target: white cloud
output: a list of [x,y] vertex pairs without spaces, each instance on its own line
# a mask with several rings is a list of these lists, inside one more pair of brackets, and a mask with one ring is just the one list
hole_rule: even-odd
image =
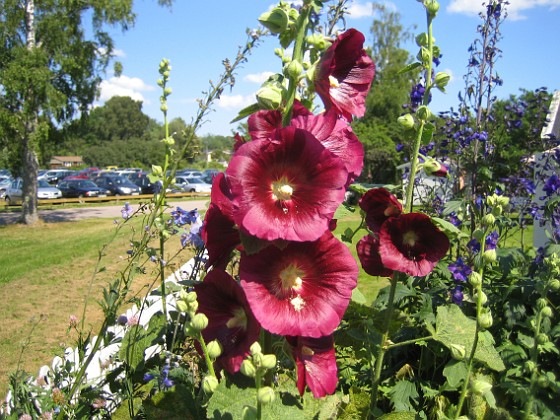
[[145,104],[151,103],[145,99],[141,92],[152,91],[156,88],[147,84],[140,78],[121,75],[118,77],[112,77],[107,80],[103,80],[100,85],[100,100],[103,101],[107,100],[114,96],[128,96],[135,100],[140,100]]
[[262,72],[260,73],[255,73],[244,76],[243,80],[248,81],[254,83],[261,84],[265,82],[270,76],[274,74],[273,72]]
[[256,102],[255,95],[251,94],[252,95],[221,95],[221,96],[217,103],[217,107],[228,109],[241,109],[252,104],[252,103]]
[[[505,6],[508,14],[508,19],[515,20],[520,20],[528,18],[522,12],[538,7],[547,7],[550,11],[560,7],[560,0],[509,0],[510,5]],[[470,0],[452,0],[446,10],[451,13],[457,13],[471,15],[477,15],[479,12],[484,11],[484,7],[478,2]]]
[[[373,2],[368,2],[362,3],[355,1],[351,5],[348,9],[348,19],[357,19],[369,17],[373,17],[375,14],[373,7]],[[396,5],[390,1],[385,1],[381,3],[389,10],[396,11],[397,9]]]

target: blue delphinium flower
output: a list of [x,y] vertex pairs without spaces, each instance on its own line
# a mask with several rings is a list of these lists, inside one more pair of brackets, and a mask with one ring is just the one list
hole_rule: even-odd
[[178,207],[173,212],[172,210],[171,215],[173,219],[173,223],[178,226],[182,226],[188,224],[196,222],[200,217],[197,209],[189,211],[184,210],[180,207]]
[[451,295],[452,302],[458,305],[461,305],[463,301],[464,296],[462,291],[462,287],[458,285],[452,290]]
[[121,214],[123,219],[129,219],[134,214],[134,210],[128,202],[126,202],[121,210]]
[[476,253],[480,251],[481,247],[479,241],[474,238],[467,243],[467,247],[472,253]]
[[486,237],[485,242],[485,250],[491,250],[496,249],[498,240],[499,239],[499,235],[497,231],[493,231]]
[[453,278],[457,281],[466,282],[468,277],[472,273],[472,269],[468,265],[464,263],[462,258],[460,256],[456,262],[448,265],[448,268],[452,274]]
[[546,193],[546,197],[549,197],[560,190],[560,179],[557,174],[552,174],[547,180],[544,185],[543,189]]

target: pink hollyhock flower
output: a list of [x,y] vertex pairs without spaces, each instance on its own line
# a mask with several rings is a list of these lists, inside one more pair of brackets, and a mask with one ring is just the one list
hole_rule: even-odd
[[298,335],[310,337],[319,337],[331,334],[338,325],[349,303],[352,291],[356,286],[358,271],[357,265],[348,248],[334,237],[328,230],[320,239],[314,242],[290,242],[282,250],[274,246],[270,246],[253,255],[242,254],[239,271],[242,285],[254,315],[265,329],[275,334],[284,335]]
[[244,233],[269,241],[280,239],[292,241],[315,241],[328,229],[329,222],[337,208],[344,198],[344,188],[348,175],[341,160],[329,151],[314,137],[306,131],[292,127],[286,127],[276,131],[274,139],[254,140],[243,145],[233,156],[226,172],[231,188],[234,206],[233,215],[234,220]]
[[239,230],[237,229],[233,220],[233,206],[231,192],[226,177],[224,173],[219,173],[214,177],[211,195],[211,202],[206,213],[201,235],[207,249],[208,255],[207,267],[211,266],[225,268],[229,260],[229,256],[235,247],[240,244]]
[[379,251],[379,239],[373,236],[368,234],[361,239],[356,245],[358,257],[365,272],[373,276],[383,276],[388,277],[392,275],[393,271],[387,268],[383,265]]
[[297,385],[300,395],[304,394],[306,386],[309,386],[315,398],[320,398],[335,392],[338,381],[336,360],[335,353],[333,336],[330,335],[322,337],[316,338],[286,336],[286,340],[290,344],[297,367]]
[[361,173],[363,166],[364,150],[362,144],[354,133],[352,129],[345,120],[339,118],[337,111],[332,109],[318,115],[301,115],[292,119],[293,126],[307,130],[314,136],[330,151],[340,158],[341,158],[348,172],[348,178],[345,187],[352,183]]
[[[281,112],[278,110],[261,110],[249,116],[248,121],[248,131],[252,140],[262,139],[264,138],[268,139],[273,138],[277,129],[282,128],[282,121],[283,117]],[[292,119],[298,116],[303,116],[314,115],[306,107],[296,100],[293,107],[292,114]]]
[[379,232],[379,253],[384,266],[390,269],[406,273],[413,276],[424,276],[430,273],[439,260],[444,257],[450,246],[447,236],[434,225],[429,216],[419,213],[410,213],[387,219],[383,224]]
[[354,29],[350,29],[340,35],[323,55],[318,65],[314,78],[316,91],[322,99],[326,109],[335,108],[348,120],[352,120],[352,115],[362,117],[365,112],[365,99],[368,93],[375,74],[375,66],[372,60],[363,48],[365,39],[362,33]]
[[233,150],[236,151],[247,141],[245,138],[238,133],[235,133],[234,137],[234,141]]
[[359,206],[366,214],[366,225],[374,232],[378,232],[384,222],[391,217],[398,217],[402,212],[402,206],[396,197],[387,190],[383,188],[374,188],[369,190],[363,195],[359,201]]
[[252,313],[242,289],[238,283],[225,271],[213,268],[206,276],[203,282],[194,286],[199,304],[198,312],[206,314],[208,321],[208,326],[201,332],[206,343],[216,339],[220,342],[223,348],[223,353],[216,361],[232,374],[238,371],[245,356],[249,354],[249,349],[252,344],[259,339],[260,327]]

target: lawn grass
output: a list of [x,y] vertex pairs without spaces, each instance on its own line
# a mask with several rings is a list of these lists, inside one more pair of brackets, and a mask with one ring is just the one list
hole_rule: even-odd
[[[0,399],[6,392],[8,375],[20,366],[35,376],[40,365],[48,364],[54,355],[61,353],[62,349],[73,345],[74,336],[67,332],[70,314],[82,318],[84,303],[88,303],[85,326],[95,331],[102,318],[102,312],[96,302],[101,296],[102,288],[115,279],[119,271],[127,262],[127,251],[130,247],[131,230],[140,231],[142,223],[140,218],[127,224],[115,235],[114,219],[102,219],[55,223],[41,223],[35,226],[13,225],[0,227],[0,300],[3,314],[0,318]],[[145,275],[137,275],[132,290],[142,296],[152,287],[154,272],[149,270]],[[100,249],[115,236],[107,248],[101,261],[106,270],[94,277],[93,273]],[[170,257],[180,248],[179,238],[172,237],[166,248]],[[180,259],[170,264],[168,273],[190,258],[190,254],[182,253]]]

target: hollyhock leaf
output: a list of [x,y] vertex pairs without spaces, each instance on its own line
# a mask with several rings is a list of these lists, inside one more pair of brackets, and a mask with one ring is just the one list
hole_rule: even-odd
[[374,188],[369,190],[363,195],[359,201],[359,206],[366,214],[366,225],[374,232],[378,232],[384,222],[391,217],[398,217],[402,212],[402,205],[394,195],[384,188]]
[[223,353],[216,361],[232,374],[238,371],[243,360],[249,353],[250,346],[259,339],[260,327],[249,306],[242,288],[228,273],[219,269],[211,269],[202,283],[195,285],[199,307],[197,312],[205,314],[208,319],[208,325],[202,332],[205,341],[218,340],[223,348]]
[[379,253],[384,266],[390,269],[399,271],[414,276],[424,276],[430,273],[439,260],[444,257],[449,249],[449,238],[433,224],[429,216],[419,213],[409,213],[387,219],[383,224],[379,232]]
[[304,394],[307,385],[315,398],[320,398],[335,392],[338,381],[338,369],[336,364],[336,360],[334,346],[334,340],[332,335],[315,338],[286,336],[286,338],[292,349],[292,353],[296,361],[297,369],[297,385],[300,395]]
[[261,139],[252,141],[243,145],[232,158],[226,173],[230,182],[234,204],[233,216],[236,223],[245,233],[266,240],[314,241],[328,229],[329,222],[337,208],[344,198],[344,187],[348,175],[341,160],[329,151],[307,131],[291,127],[276,130],[276,138],[272,140]]
[[365,40],[364,35],[355,29],[350,29],[340,35],[326,51],[321,58],[314,76],[315,88],[322,100],[326,109],[334,108],[344,116],[347,120],[351,120],[353,115],[360,117],[365,114],[365,100],[375,73],[375,65],[362,47]]
[[458,228],[458,227],[447,221],[443,219],[435,217],[432,217],[431,219],[437,227],[441,230],[450,238],[464,238],[469,236]]
[[414,63],[409,64],[397,72],[397,74],[404,74],[413,71],[422,67],[422,63],[418,62],[414,62]]
[[331,232],[327,230],[320,239],[314,242],[291,242],[282,250],[271,246],[254,255],[242,254],[239,272],[241,283],[254,315],[264,328],[272,333],[282,335],[293,334],[310,337],[318,337],[331,334],[338,325],[349,303],[352,291],[356,286],[358,271],[355,261],[348,248],[334,237]]
[[261,109],[258,103],[254,103],[240,110],[238,114],[234,119],[229,122],[232,123],[239,121],[252,114],[260,110]]
[[371,275],[388,277],[392,275],[393,271],[387,268],[383,265],[379,251],[379,240],[371,235],[366,235],[356,244],[357,252],[361,265],[365,272]]

